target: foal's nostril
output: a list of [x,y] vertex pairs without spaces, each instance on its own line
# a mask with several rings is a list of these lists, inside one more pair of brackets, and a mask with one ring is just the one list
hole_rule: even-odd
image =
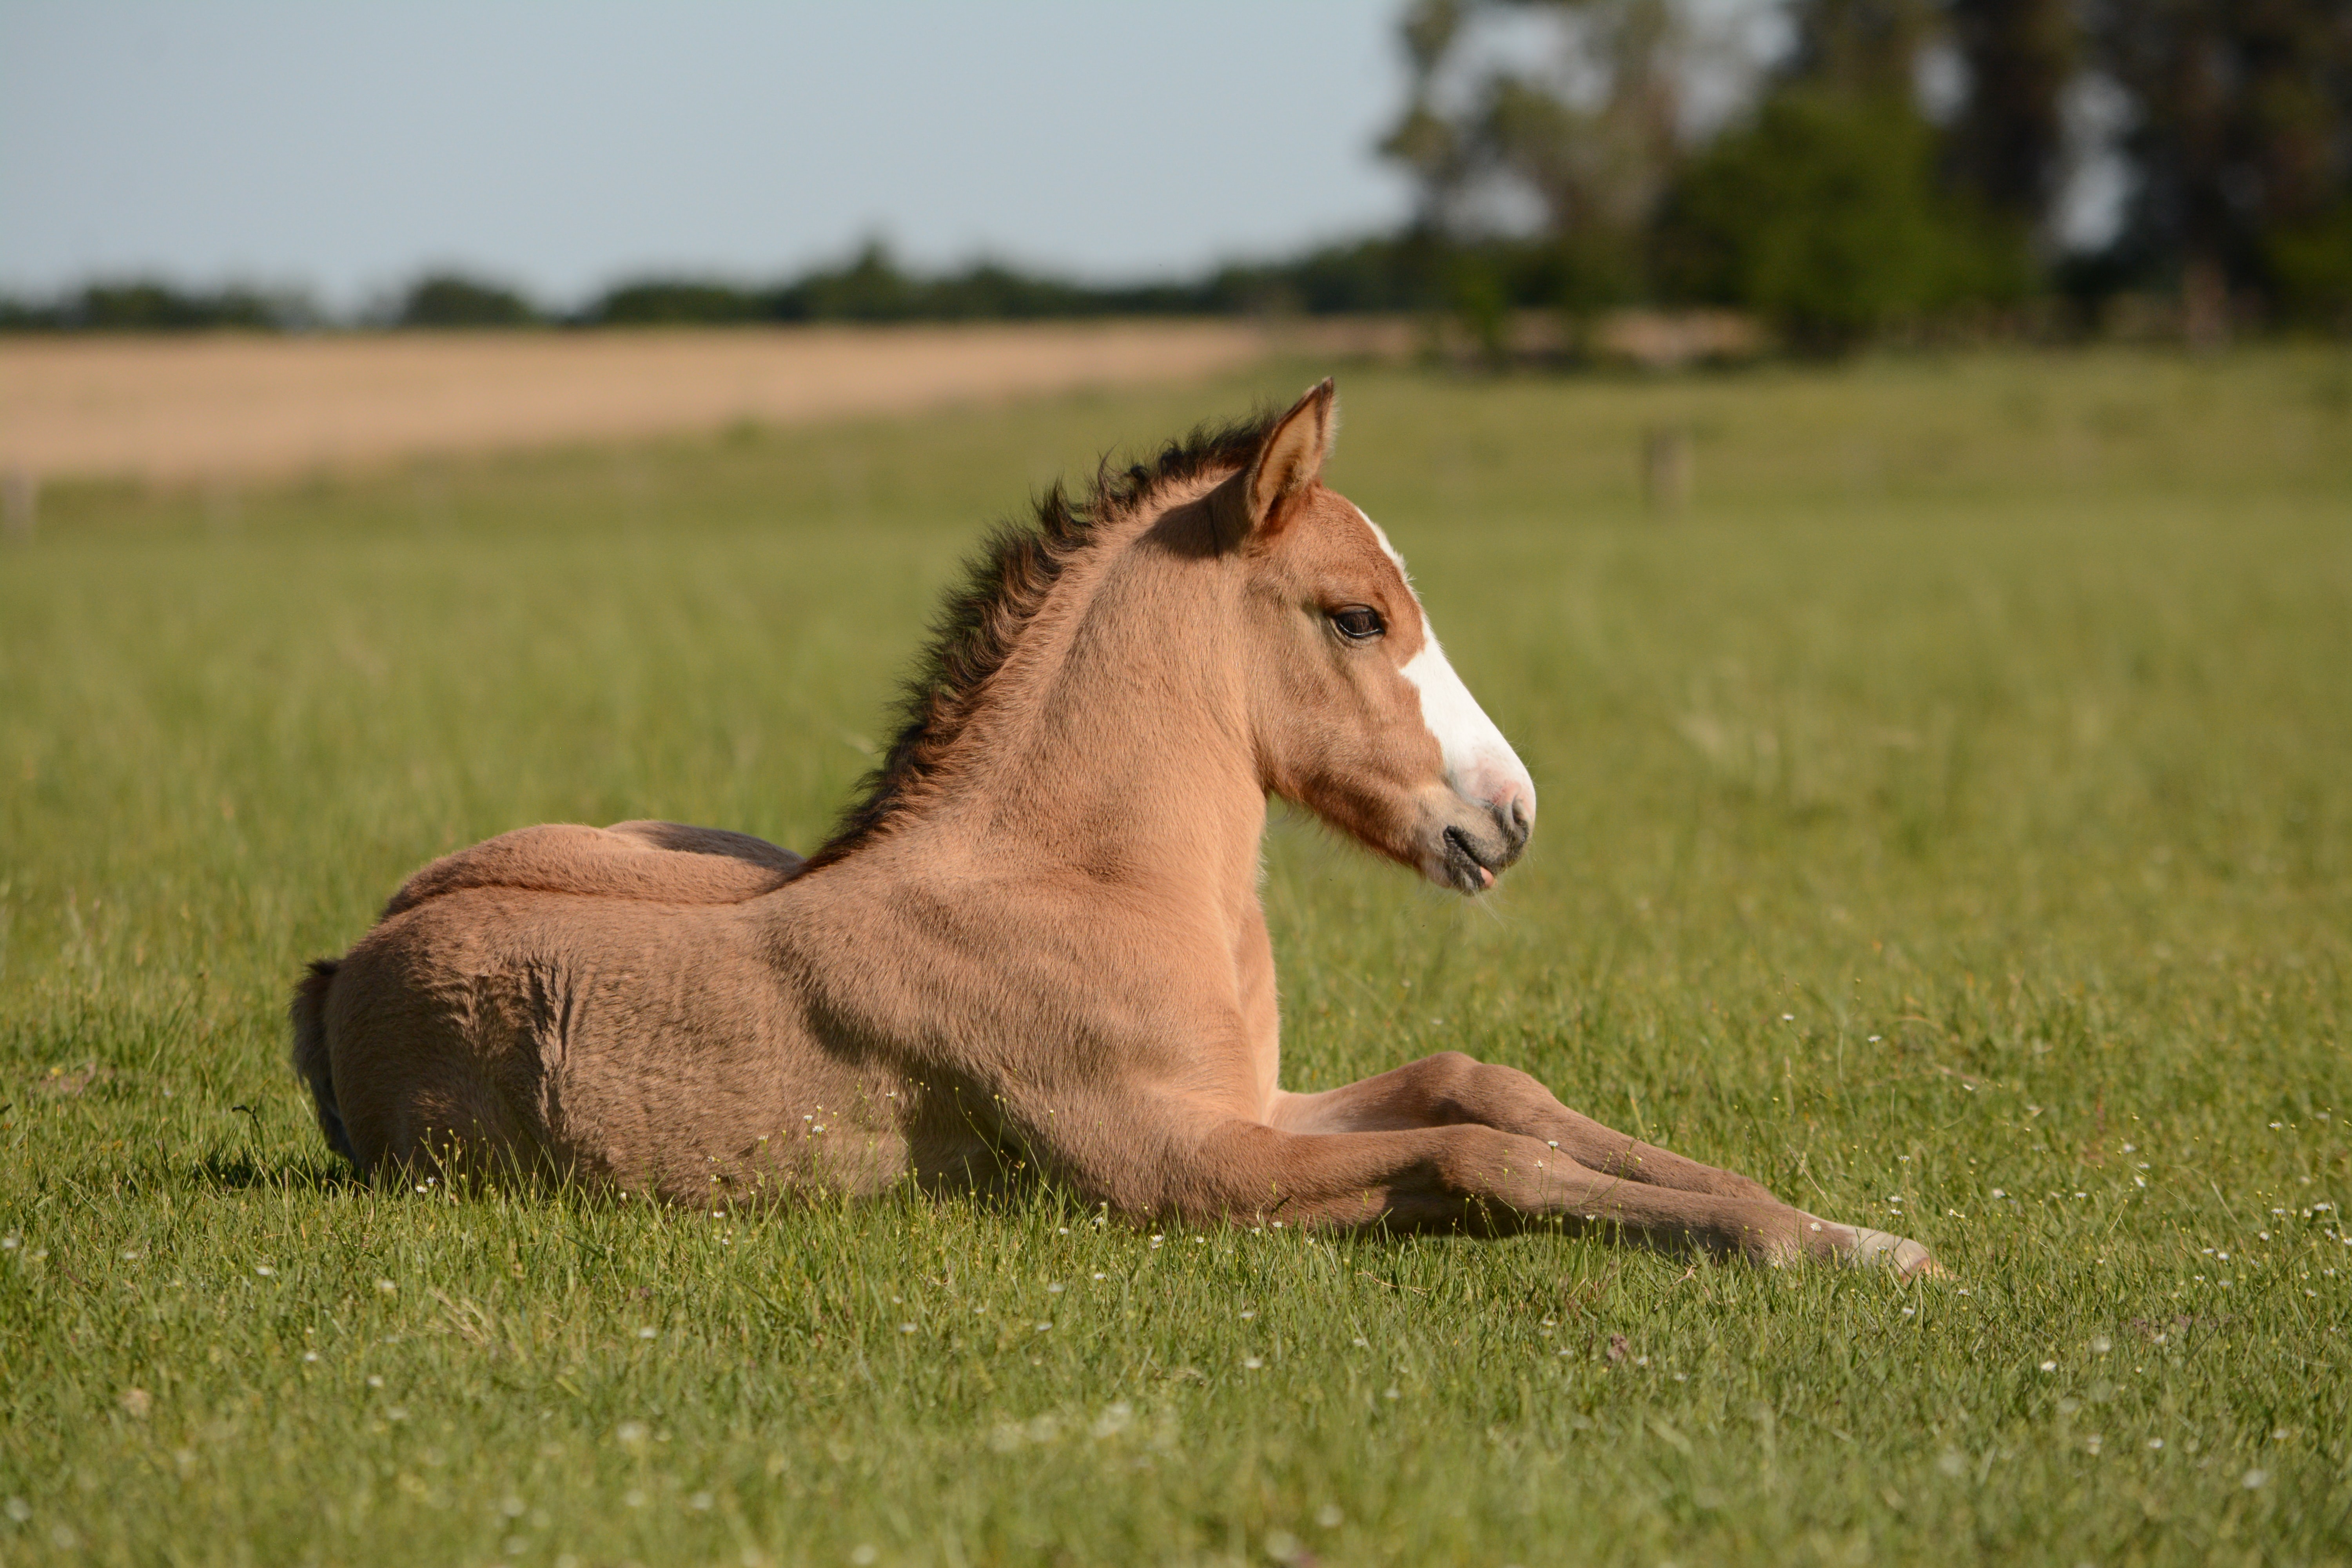
[[1507,855],[1514,859],[1522,852],[1531,835],[1531,823],[1523,798],[1515,795],[1506,800],[1494,802],[1490,809],[1505,843]]

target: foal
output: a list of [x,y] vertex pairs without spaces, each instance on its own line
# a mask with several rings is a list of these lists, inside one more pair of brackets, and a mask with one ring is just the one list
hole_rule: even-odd
[[657,823],[523,828],[420,870],[346,958],[315,964],[293,1003],[294,1056],[329,1142],[370,1177],[530,1169],[698,1205],[824,1191],[995,1184],[1023,1162],[1123,1215],[1145,1219],[1503,1231],[1551,1224],[1773,1264],[1802,1258],[1885,1261],[1906,1275],[1935,1267],[1917,1242],[1812,1218],[1751,1181],[1618,1133],[1569,1110],[1526,1073],[1448,1052],[1319,1094],[1280,1088],[1275,967],[1256,888],[1267,795],[1283,795],[1440,885],[1476,896],[1523,852],[1537,814],[1526,769],[1450,667],[1385,536],[1318,478],[1333,437],[1333,392],[1327,380],[1279,418],[1197,437],[1114,479],[1076,509],[1049,496],[1034,528],[1002,535],[947,612],[899,735],[836,836],[808,860],[745,836]]

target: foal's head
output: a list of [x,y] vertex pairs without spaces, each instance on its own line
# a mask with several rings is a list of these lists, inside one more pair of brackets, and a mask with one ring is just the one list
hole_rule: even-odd
[[1209,497],[1221,538],[1244,574],[1239,632],[1251,698],[1250,724],[1265,784],[1436,882],[1475,895],[1524,850],[1536,816],[1536,791],[1524,765],[1450,666],[1397,556],[1380,529],[1358,508],[1319,482],[1334,432],[1334,393],[1328,380],[1307,393],[1269,432],[1248,464]]

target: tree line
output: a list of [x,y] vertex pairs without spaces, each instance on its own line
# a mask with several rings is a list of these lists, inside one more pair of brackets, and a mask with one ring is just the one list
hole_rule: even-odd
[[[1412,88],[1379,151],[1413,181],[1414,215],[1401,230],[1166,283],[1087,284],[985,261],[940,274],[910,273],[877,240],[845,260],[768,285],[680,275],[625,279],[573,310],[555,310],[503,284],[451,271],[420,277],[359,324],[429,328],[1067,319],[1122,315],[1444,312],[1497,353],[1524,311],[1552,310],[1571,323],[1619,305],[1726,306],[1770,321],[1792,343],[1832,349],[1891,331],[1944,322],[2084,328],[2118,296],[2161,302],[2179,331],[2209,342],[2245,323],[2352,326],[2352,0],[1785,0],[1774,8],[1666,0],[1409,0],[1400,27]],[[298,330],[337,324],[299,291],[203,290],[136,279],[96,282],[45,300],[0,298],[0,331]]]
[[348,322],[338,322],[300,290],[193,289],[150,279],[93,282],[44,301],[0,297],[0,331],[163,331],[218,329],[301,331],[340,325],[400,329],[457,329],[1076,319],[1130,316],[1392,312],[1422,309],[1439,301],[1429,275],[1403,260],[1411,244],[1376,237],[1318,248],[1281,261],[1230,264],[1192,280],[1104,285],[1075,281],[983,260],[954,271],[927,276],[907,270],[881,240],[867,241],[851,258],[769,286],[694,276],[655,276],[623,280],[572,310],[549,308],[509,284],[454,271],[431,271]]

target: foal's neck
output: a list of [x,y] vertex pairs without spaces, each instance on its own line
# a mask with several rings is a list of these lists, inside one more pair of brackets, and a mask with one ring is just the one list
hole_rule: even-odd
[[965,734],[960,755],[924,826],[958,836],[970,855],[1068,875],[1083,883],[1239,917],[1253,910],[1266,803],[1250,739],[1245,688],[1230,626],[1237,586],[1229,562],[1192,533],[1207,522],[1190,506],[1140,520],[1074,564],[1025,629]]

